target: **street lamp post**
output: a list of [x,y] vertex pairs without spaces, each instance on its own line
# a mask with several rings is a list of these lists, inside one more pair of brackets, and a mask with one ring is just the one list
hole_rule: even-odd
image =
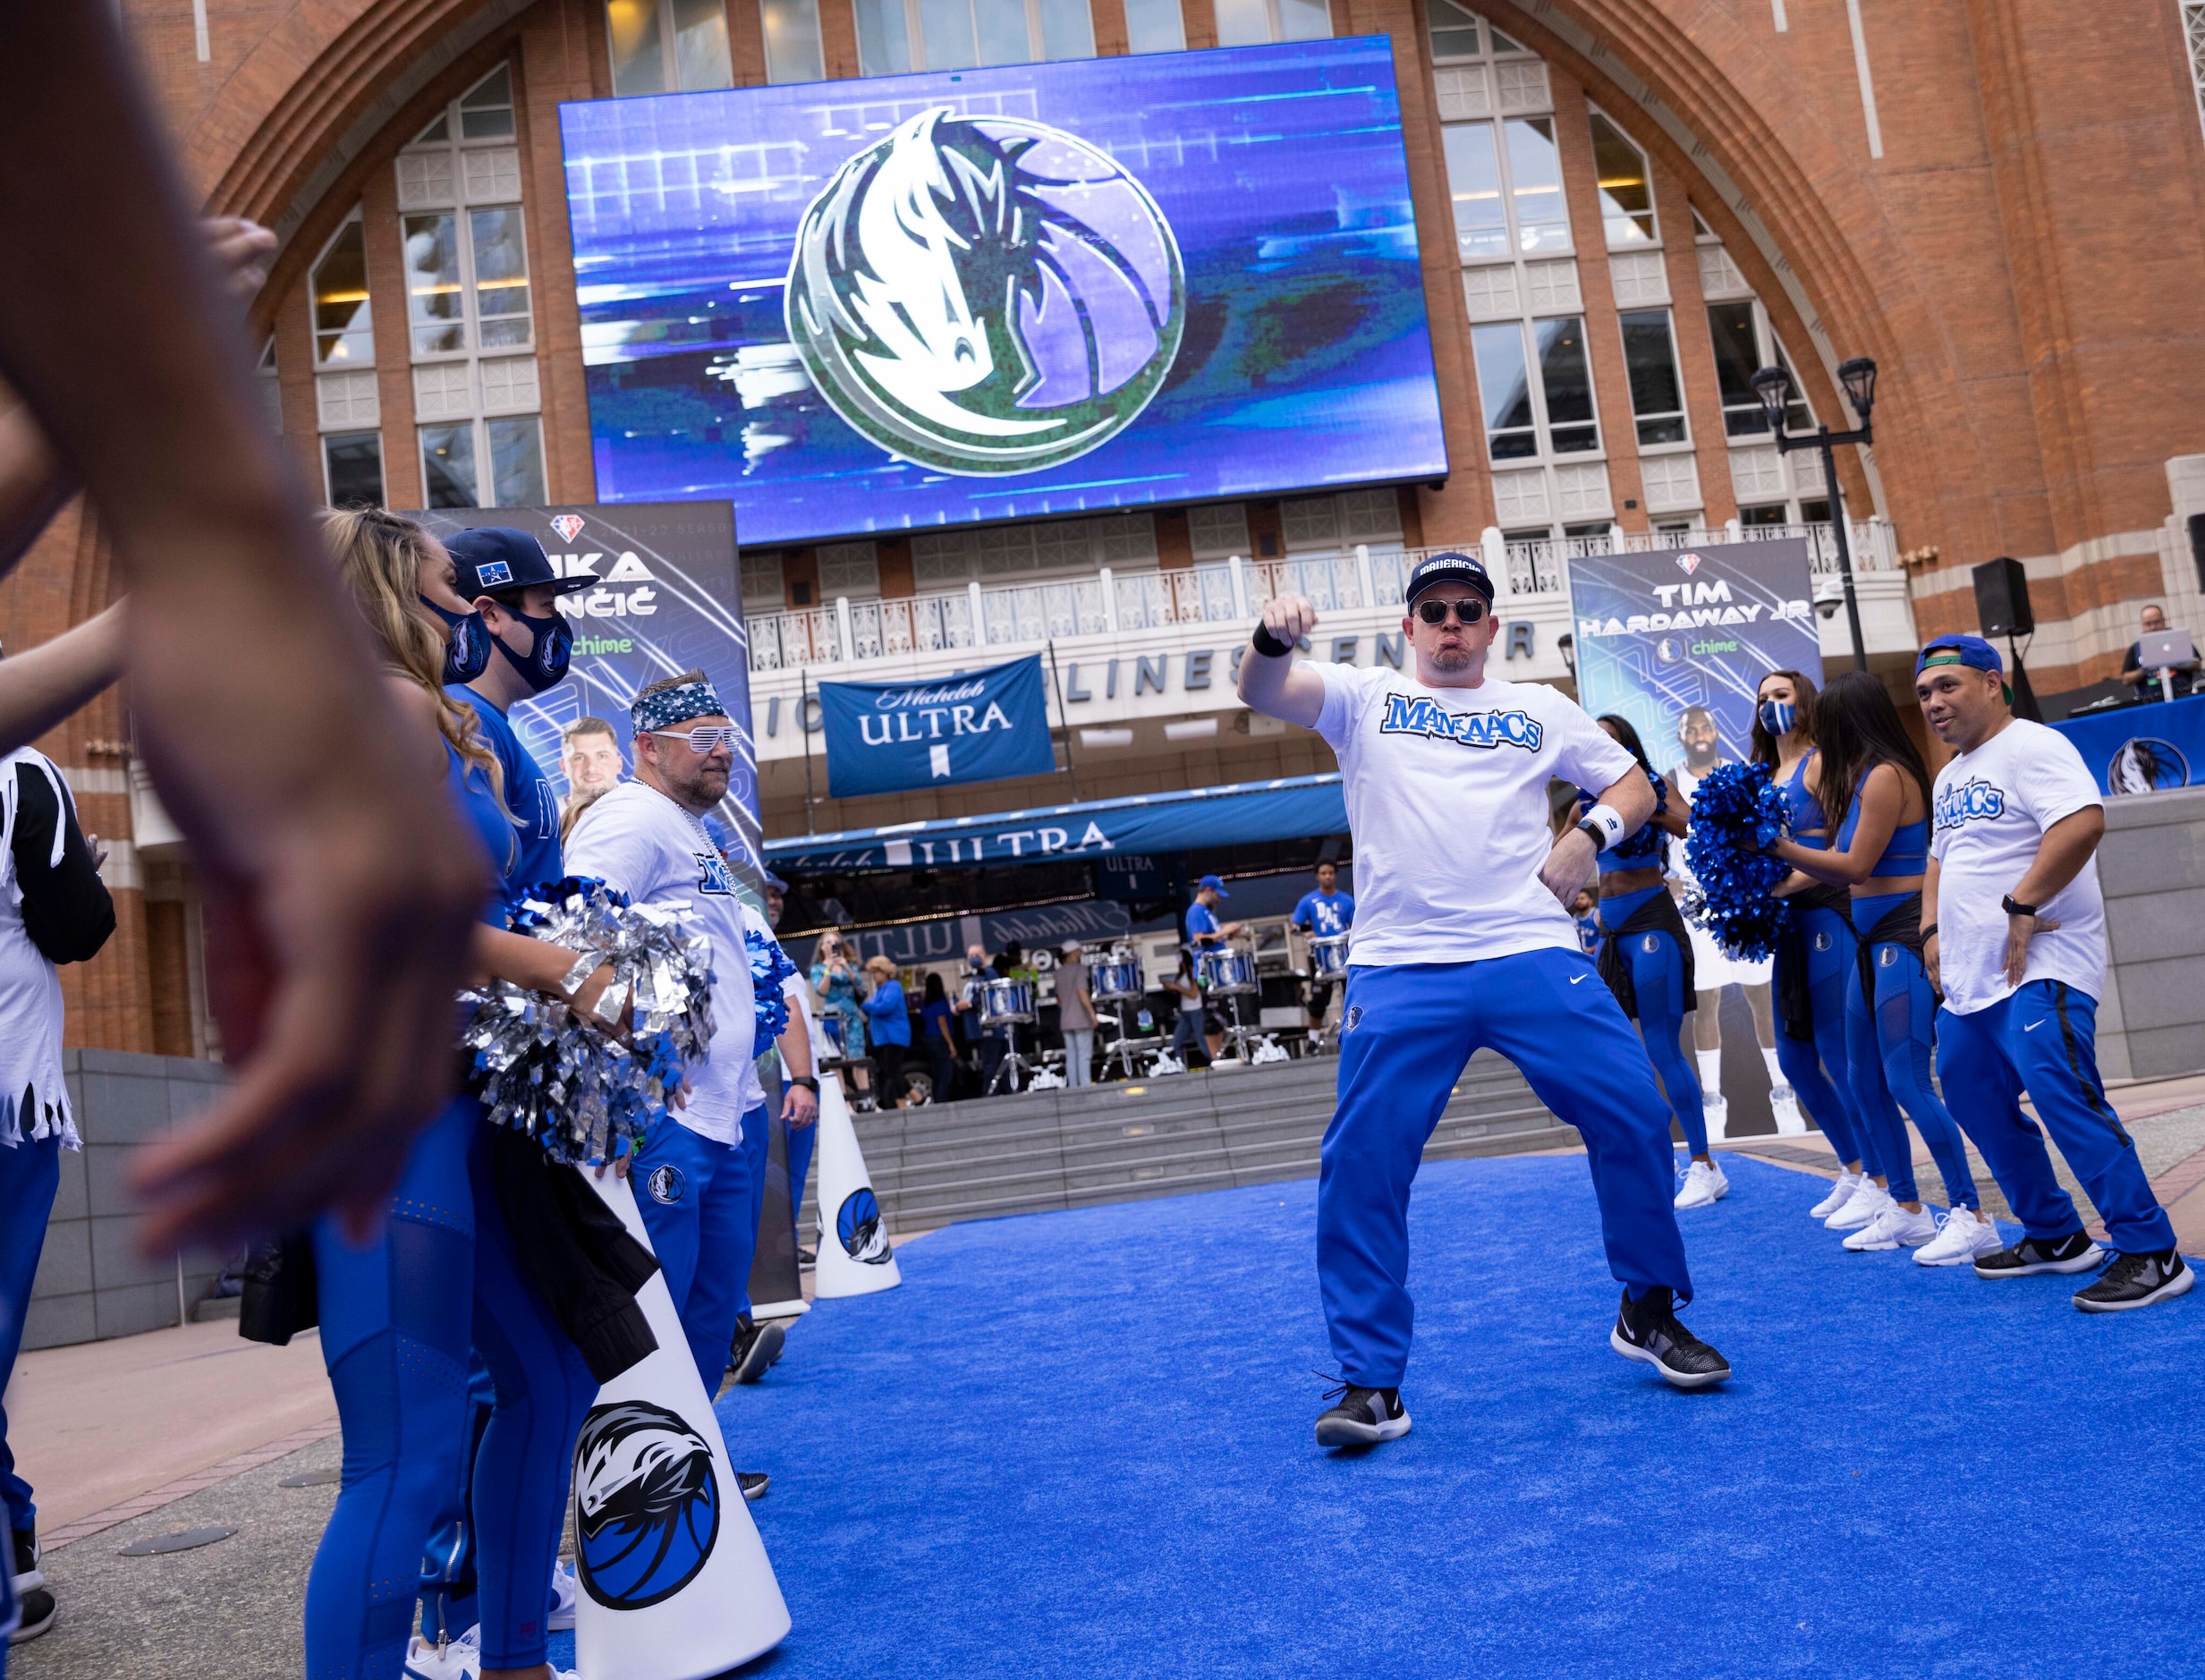
[[1751,382],[1767,412],[1780,454],[1808,448],[1819,450],[1840,564],[1844,596],[1857,670],[1866,671],[1867,661],[1850,548],[1850,535],[1835,466],[1834,446],[1846,444],[1872,445],[1872,411],[1878,367],[1872,360],[1857,356],[1839,365],[1838,378],[1862,423],[1855,429],[1833,432],[1825,422],[1811,436],[1792,436],[1785,428],[1792,378],[1788,369],[1776,365],[1755,372]]

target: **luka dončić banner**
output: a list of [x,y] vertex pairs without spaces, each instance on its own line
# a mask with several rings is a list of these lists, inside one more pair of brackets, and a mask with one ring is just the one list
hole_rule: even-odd
[[912,683],[822,683],[818,684],[831,797],[840,798],[1052,773],[1056,767],[1040,657],[1030,657],[943,680]]
[[1618,714],[1634,725],[1657,771],[1686,768],[1688,786],[1716,763],[1748,757],[1758,684],[1771,671],[1796,670],[1820,684],[1822,669],[1807,543],[1802,538],[1573,557],[1569,567],[1579,700],[1590,715]]

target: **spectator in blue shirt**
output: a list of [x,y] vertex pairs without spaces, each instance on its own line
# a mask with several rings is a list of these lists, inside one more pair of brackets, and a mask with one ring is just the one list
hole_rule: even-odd
[[[1318,938],[1335,938],[1347,931],[1353,920],[1354,902],[1351,895],[1337,891],[1337,867],[1326,861],[1316,865],[1316,889],[1303,895],[1292,912],[1291,922]],[[1309,1002],[1310,1018],[1313,1027],[1321,1026],[1335,987],[1341,982],[1333,979],[1313,980]]]
[[934,1102],[952,1101],[959,1048],[955,1013],[948,1000],[940,973],[929,972],[925,982],[924,1002],[920,1014],[922,1042],[930,1062]]
[[866,962],[865,972],[874,987],[862,1004],[874,1059],[879,1076],[878,1101],[884,1107],[900,1107],[904,1095],[903,1062],[911,1042],[911,1025],[904,996],[893,959],[878,954]]

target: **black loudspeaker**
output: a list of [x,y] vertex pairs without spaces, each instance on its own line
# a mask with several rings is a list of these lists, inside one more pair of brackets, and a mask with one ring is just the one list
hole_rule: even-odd
[[2187,515],[2186,524],[2191,552],[2198,573],[2200,590],[2205,590],[2205,512]]
[[1972,567],[1972,575],[1981,635],[1987,639],[2001,636],[2027,636],[2033,633],[2034,626],[2024,569],[2019,560],[2003,556]]

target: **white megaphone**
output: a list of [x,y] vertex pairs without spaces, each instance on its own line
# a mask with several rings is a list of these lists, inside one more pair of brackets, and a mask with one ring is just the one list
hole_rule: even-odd
[[815,1298],[845,1297],[871,1294],[896,1286],[901,1280],[886,1226],[872,1188],[837,1073],[820,1075],[817,1144],[818,1231],[814,1277]]
[[[657,1345],[656,1351],[601,1388],[581,1426],[575,1450],[572,1498],[580,1592],[575,1624],[577,1670],[589,1680],[700,1680],[723,1674],[778,1645],[791,1628],[791,1616],[729,1461],[720,1429],[661,1273],[653,1275],[636,1295]],[[579,1169],[637,1242],[649,1245],[628,1179]]]

